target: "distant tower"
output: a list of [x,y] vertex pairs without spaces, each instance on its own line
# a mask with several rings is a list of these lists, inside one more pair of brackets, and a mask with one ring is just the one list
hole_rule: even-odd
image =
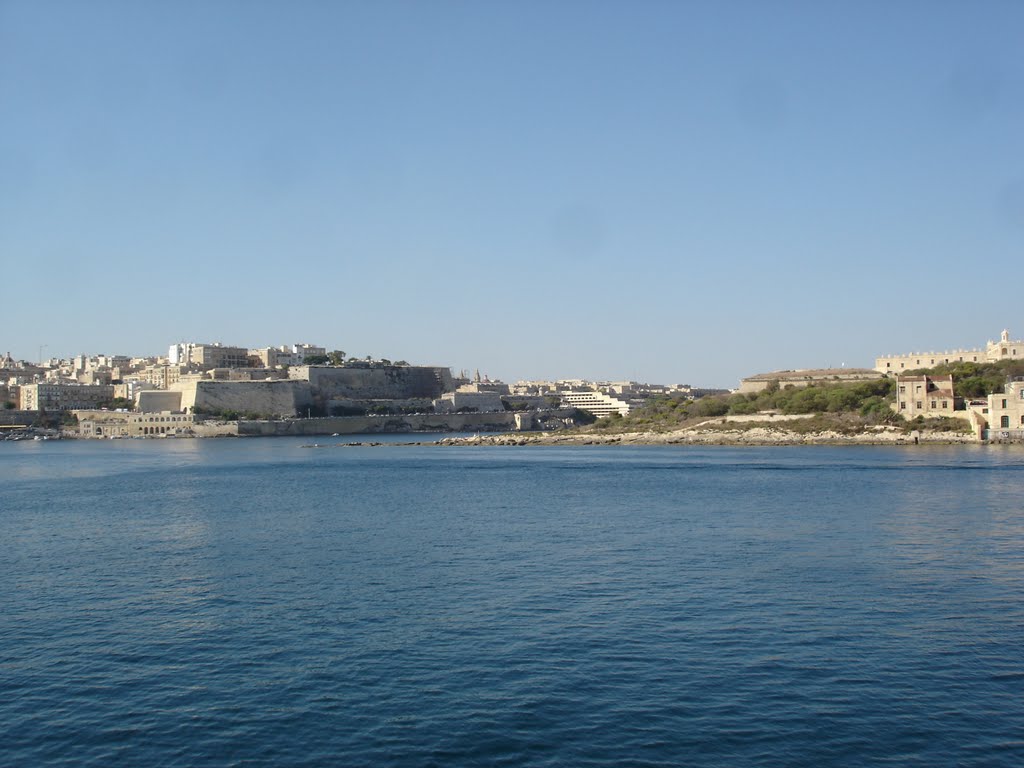
[[476,369],[475,372],[473,381],[477,383],[481,382],[481,377],[480,373],[478,369]]
[[1009,342],[1009,333],[1007,329],[1003,329],[1001,336],[1001,341],[1004,342]]

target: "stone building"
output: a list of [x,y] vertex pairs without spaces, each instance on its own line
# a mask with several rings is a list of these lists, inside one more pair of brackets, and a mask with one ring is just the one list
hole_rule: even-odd
[[92,438],[192,436],[194,420],[192,415],[178,412],[165,411],[154,413],[140,413],[121,411],[97,410],[76,410],[75,414],[79,420],[77,433],[79,437]]
[[988,396],[988,409],[987,420],[989,428],[993,430],[1024,430],[1024,380],[1016,379],[1007,383],[1002,393],[993,394]]
[[893,409],[909,420],[918,416],[932,417],[941,416],[954,416],[953,411],[957,409],[958,402],[954,395],[952,375],[932,377],[924,375],[896,376],[896,399],[893,404]]
[[1011,340],[1008,330],[1003,329],[999,341],[988,341],[985,348],[965,349],[937,352],[913,353],[875,358],[875,370],[884,373],[898,373],[902,371],[934,367],[941,364],[950,364],[960,362],[991,363],[1009,359],[1024,359],[1024,340]]
[[881,379],[885,375],[873,369],[855,368],[788,370],[759,374],[742,379],[738,391],[740,393],[758,393],[769,387],[772,382],[777,382],[780,387],[792,386],[799,387],[824,384],[857,383]]
[[22,410],[62,411],[95,408],[113,399],[114,391],[113,385],[90,385],[44,382],[20,385],[20,406]]
[[183,342],[169,346],[168,363],[172,366],[193,366],[200,370],[207,370],[215,368],[240,368],[249,366],[249,350],[246,348],[227,346],[217,343],[212,344],[189,342]]
[[302,365],[307,357],[314,356],[322,356],[327,354],[324,347],[302,343],[291,345],[286,345],[249,350],[249,358],[260,367],[271,368],[282,366]]
[[439,398],[433,401],[434,410],[439,413],[476,412],[500,412],[505,410],[501,395],[494,391],[476,390],[471,384],[458,388],[455,392],[445,393]]

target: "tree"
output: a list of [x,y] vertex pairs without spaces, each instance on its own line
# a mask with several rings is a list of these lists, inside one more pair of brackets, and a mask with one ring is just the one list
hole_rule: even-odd
[[330,358],[326,355],[309,355],[304,357],[303,362],[307,365],[323,365],[328,364]]
[[327,355],[332,366],[343,366],[346,354],[343,350],[334,350]]
[[695,407],[696,414],[700,416],[706,416],[713,417],[726,415],[729,410],[729,404],[725,399],[714,397],[706,397],[698,400]]
[[758,412],[758,408],[756,404],[748,400],[738,400],[729,404],[729,413],[738,415],[747,414],[754,414]]

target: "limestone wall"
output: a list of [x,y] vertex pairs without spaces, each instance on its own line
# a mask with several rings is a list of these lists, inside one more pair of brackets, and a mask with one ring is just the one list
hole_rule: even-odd
[[430,414],[383,417],[337,417],[275,421],[242,421],[238,423],[238,434],[243,435],[311,435],[394,433],[424,431],[468,431],[512,431],[516,429],[516,414],[508,412],[496,413],[460,414]]
[[235,437],[239,435],[238,426],[238,422],[224,422],[209,421],[205,422],[197,422],[193,427],[194,434],[198,437]]
[[138,410],[145,413],[150,413],[168,411],[182,411],[182,391],[156,390],[144,390],[139,393],[138,404]]
[[884,373],[899,373],[911,370],[931,368],[937,365],[962,362],[977,362],[982,363],[989,362],[986,352],[980,349],[958,350],[941,352],[911,353],[906,355],[886,356],[875,358],[875,370]]
[[397,366],[366,368],[315,366],[295,366],[288,371],[291,379],[308,381],[314,392],[318,402],[323,405],[329,401],[351,399],[355,400],[424,398],[433,399],[455,388],[448,368],[417,366]]
[[200,380],[181,385],[181,407],[191,412],[197,410],[201,413],[217,413],[230,411],[288,418],[301,414],[314,405],[309,383],[298,381],[247,381],[229,382]]

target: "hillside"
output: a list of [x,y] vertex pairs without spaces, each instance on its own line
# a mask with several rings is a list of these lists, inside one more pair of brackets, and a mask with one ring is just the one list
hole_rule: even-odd
[[890,408],[894,398],[894,379],[881,380],[852,384],[823,384],[801,387],[771,385],[760,393],[720,395],[691,400],[681,396],[656,398],[625,417],[613,414],[580,431],[597,434],[656,433],[705,428],[710,424],[728,423],[731,430],[777,429],[783,417],[804,416],[799,419],[785,418],[787,432],[798,434],[829,432],[848,435],[864,432],[875,432],[884,427],[905,431],[969,432],[968,422],[962,418],[915,419],[909,422]]

